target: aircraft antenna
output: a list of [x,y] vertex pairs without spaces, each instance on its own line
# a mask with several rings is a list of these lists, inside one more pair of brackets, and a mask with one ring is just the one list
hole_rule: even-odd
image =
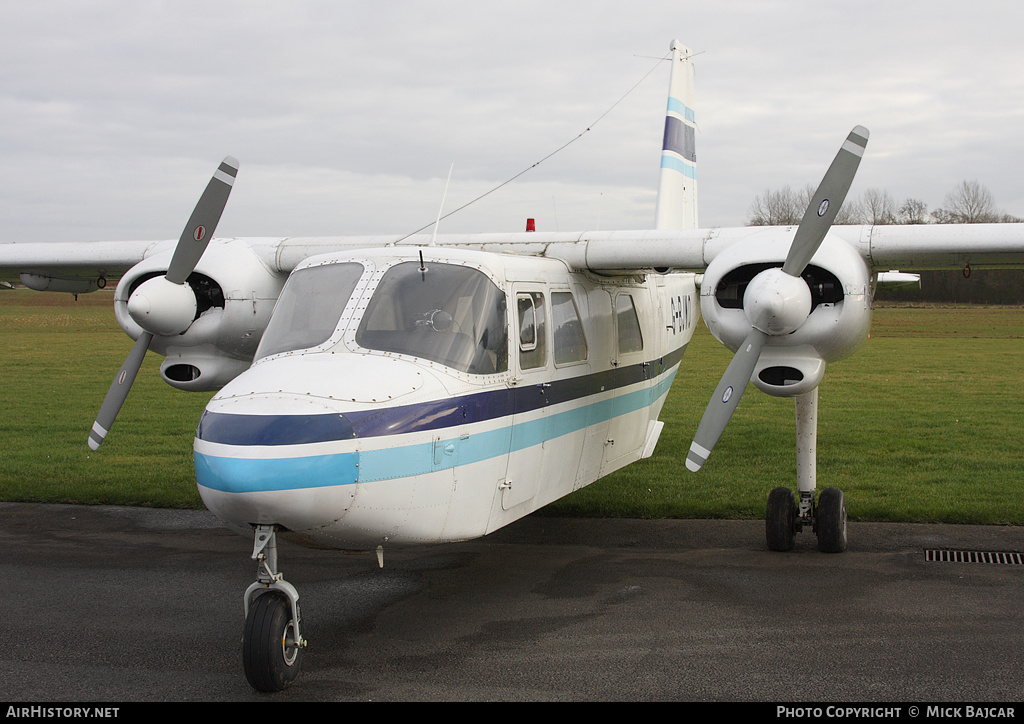
[[[581,132],[573,138],[542,158],[505,181],[450,212],[441,216],[434,222],[436,239],[436,228],[440,221],[459,212],[504,187],[559,153],[577,141],[589,132],[630,95],[664,62],[670,59],[671,52],[664,56],[627,91],[596,119]],[[396,240],[393,244],[397,244],[429,228],[432,224],[428,224]]]
[[450,167],[448,177],[440,206],[438,212],[437,218],[435,222],[433,234],[430,246],[434,246],[436,241],[437,231],[439,224],[449,186],[454,165],[454,161]]

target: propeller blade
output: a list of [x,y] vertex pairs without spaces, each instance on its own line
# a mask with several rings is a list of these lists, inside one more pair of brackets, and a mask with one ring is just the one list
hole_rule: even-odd
[[[208,184],[194,210],[175,248],[166,276],[167,280],[178,285],[183,285],[198,263],[206,249],[220,219],[231,191],[238,169],[238,161],[229,155],[222,162]],[[126,399],[154,336],[151,332],[143,331],[130,351],[106,395],[88,438],[88,445],[93,450],[97,450],[109,431]]]
[[147,332],[143,332],[137,340],[114,379],[103,402],[88,438],[89,447],[93,450],[97,450],[113,424],[127,396],[140,368],[153,336]]
[[229,155],[224,159],[208,184],[183,231],[175,250],[166,275],[167,279],[176,284],[183,284],[195,268],[206,249],[218,224],[232,188],[238,169],[238,161]]
[[[858,125],[849,134],[815,192],[798,228],[781,271],[790,277],[800,277],[821,244],[834,221],[850,188],[867,144],[869,133],[867,129]],[[718,441],[736,408],[750,380],[768,336],[767,332],[753,328],[732,359],[704,413],[687,456],[686,467],[695,473],[704,465]],[[766,282],[761,292],[770,296],[751,300],[755,309],[748,309],[748,299],[744,299],[744,311],[754,324],[758,305],[774,305],[778,290]],[[781,315],[784,309],[770,310],[768,317]],[[774,330],[773,334],[783,334],[783,330]],[[785,329],[793,332],[791,322]],[[805,319],[810,307],[802,313]],[[751,294],[753,283],[746,293]],[[801,323],[798,318],[795,327]]]
[[869,133],[867,129],[858,125],[849,134],[815,192],[798,228],[782,271],[793,276],[800,276],[818,248],[834,221],[849,190],[868,141]]
[[713,395],[704,413],[687,456],[686,463],[687,468],[694,472],[698,471],[707,460],[734,412],[749,382],[768,334],[752,328],[750,333],[739,348],[726,370]]

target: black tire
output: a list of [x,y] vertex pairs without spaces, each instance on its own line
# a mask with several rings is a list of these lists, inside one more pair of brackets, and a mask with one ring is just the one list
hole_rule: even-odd
[[271,591],[255,598],[250,607],[246,621],[243,639],[243,666],[250,685],[258,691],[271,692],[281,691],[293,682],[299,673],[303,649],[296,645],[290,605],[287,598],[281,593]]
[[779,487],[772,490],[769,494],[765,521],[766,537],[769,550],[783,552],[793,550],[795,537],[797,509],[794,495],[792,491],[785,487]]
[[826,553],[840,553],[845,551],[847,547],[847,517],[844,493],[839,489],[832,487],[824,490],[819,497],[816,515],[816,530],[819,550]]

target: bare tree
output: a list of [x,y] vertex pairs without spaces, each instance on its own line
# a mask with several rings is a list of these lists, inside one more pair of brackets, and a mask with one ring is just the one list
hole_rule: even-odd
[[[836,225],[850,225],[863,223],[864,219],[864,214],[863,203],[859,200],[848,196],[844,201],[833,223]],[[800,195],[801,217],[809,206],[817,189],[813,184],[807,184]]]
[[886,190],[875,188],[869,188],[864,192],[862,204],[866,223],[877,225],[888,225],[895,224],[897,220],[897,206],[895,200]]
[[843,204],[835,219],[834,224],[839,225],[854,225],[864,223],[865,214],[863,202],[858,199],[854,199],[848,197]]
[[[797,192],[788,185],[780,190],[767,189],[755,198],[748,212],[747,226],[796,225],[800,223],[813,197],[816,187],[809,184]],[[834,223],[839,224],[856,224],[861,223],[863,215],[860,202],[848,198],[840,210]]]
[[748,212],[747,226],[769,226],[798,224],[806,208],[806,202],[801,203],[801,197],[789,185],[780,190],[767,189],[755,198]]
[[[927,204],[918,199],[908,198],[899,205],[885,189],[869,188],[860,199],[847,198],[837,216],[834,224],[924,224],[931,223],[950,224],[973,223],[1022,223],[1024,220],[996,209],[992,194],[976,181],[963,181],[945,197],[945,206],[929,213]],[[787,186],[779,190],[767,189],[754,200],[748,212],[747,226],[798,225],[805,213],[816,189],[814,185],[808,184],[798,191]]]
[[1001,217],[1000,213],[996,210],[994,200],[988,189],[975,181],[963,181],[945,197],[944,208],[936,209],[932,215],[941,223],[989,223],[998,222]]
[[907,198],[900,207],[897,214],[897,223],[904,224],[923,224],[928,223],[928,211],[927,204],[920,200],[912,198]]

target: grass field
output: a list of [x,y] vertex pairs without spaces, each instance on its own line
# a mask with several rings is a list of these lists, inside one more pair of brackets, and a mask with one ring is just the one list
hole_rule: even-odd
[[[1024,524],[1024,308],[885,307],[877,309],[871,337],[857,355],[829,366],[821,388],[818,447],[818,488],[834,485],[844,488],[851,520]],[[77,302],[67,295],[0,290],[0,382],[3,392],[0,420],[0,500],[185,507],[202,507],[194,483],[190,449],[197,420],[210,394],[183,393],[166,386],[158,377],[159,356],[150,354],[110,435],[98,453],[87,449],[86,437],[104,394],[132,343],[114,323],[110,292],[81,296]],[[708,464],[697,474],[688,473],[682,463],[704,407],[731,355],[702,326],[691,345],[662,415],[666,425],[654,456],[606,478],[544,509],[556,515],[636,517],[762,517],[768,490],[778,485],[795,486],[795,435],[793,401],[774,398],[750,389]]]

